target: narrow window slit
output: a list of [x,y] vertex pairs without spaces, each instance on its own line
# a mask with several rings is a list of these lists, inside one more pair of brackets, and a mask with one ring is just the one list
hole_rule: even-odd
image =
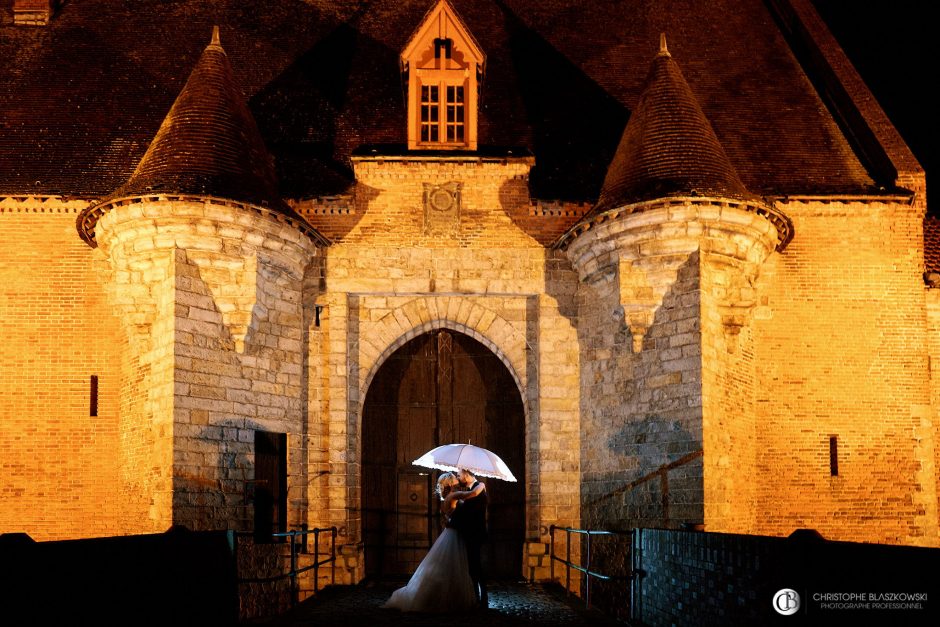
[[829,439],[830,467],[830,472],[831,476],[838,476],[839,472],[838,465],[838,436],[830,436]]
[[98,375],[90,375],[90,411],[89,413],[90,417],[98,417]]

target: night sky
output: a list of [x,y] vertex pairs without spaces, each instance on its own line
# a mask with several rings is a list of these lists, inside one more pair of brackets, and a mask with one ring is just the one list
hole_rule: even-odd
[[931,214],[940,216],[940,184],[935,173],[937,161],[937,105],[932,96],[940,82],[935,41],[940,35],[940,18],[936,17],[935,3],[928,0],[813,0],[814,5],[916,157],[928,174],[928,202]]

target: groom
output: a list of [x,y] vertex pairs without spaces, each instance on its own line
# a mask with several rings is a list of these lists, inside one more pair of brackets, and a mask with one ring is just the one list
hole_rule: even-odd
[[482,543],[487,539],[486,521],[488,498],[485,485],[467,470],[462,469],[458,470],[458,479],[460,483],[459,504],[451,516],[448,526],[456,530],[464,540],[466,546],[470,576],[473,581],[481,608],[488,607],[487,591],[482,571],[481,558]]

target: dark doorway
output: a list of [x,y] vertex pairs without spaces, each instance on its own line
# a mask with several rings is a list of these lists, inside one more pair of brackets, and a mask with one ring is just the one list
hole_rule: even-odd
[[519,578],[522,574],[522,546],[524,535],[524,409],[518,387],[504,364],[481,343],[462,333],[440,330],[418,336],[393,353],[376,374],[366,395],[362,424],[362,501],[366,575],[373,576],[412,574],[441,530],[438,500],[433,492],[439,472],[412,466],[410,462],[437,445],[467,441],[491,449],[502,457],[520,482],[514,483],[484,478],[490,498],[489,515],[490,540],[484,548],[484,567],[489,578]]
[[286,531],[287,509],[287,434],[261,431],[255,431],[254,531],[256,542],[272,542],[272,533],[282,533]]

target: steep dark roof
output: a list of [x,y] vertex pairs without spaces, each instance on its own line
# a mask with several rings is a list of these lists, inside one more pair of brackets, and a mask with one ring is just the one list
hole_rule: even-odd
[[926,216],[924,223],[924,244],[925,272],[940,273],[940,219],[930,216]]
[[638,103],[628,122],[603,184],[595,212],[641,201],[678,195],[694,195],[745,198],[750,196],[729,160],[678,66],[669,53],[663,35],[660,51],[653,60]]
[[156,193],[194,194],[214,196],[257,204],[286,212],[291,212],[278,195],[274,166],[243,96],[235,82],[230,64],[215,29],[211,43],[206,48],[139,164],[129,180],[111,195],[116,198]]
[[[282,198],[300,198],[341,193],[352,183],[350,154],[363,144],[392,145],[406,143],[405,110],[397,56],[433,1],[423,0],[271,0],[262,4],[214,0],[85,0],[65,4],[48,27],[0,26],[0,194],[54,193],[94,198],[109,194],[130,178],[205,46],[206,32],[219,23],[237,83],[243,86],[263,140],[274,157]],[[450,0],[487,56],[479,124],[480,145],[528,147],[537,159],[530,181],[533,196],[594,202],[624,127],[638,101],[650,54],[662,31],[669,37],[671,51],[745,187],[756,194],[872,193],[893,188],[894,180],[864,162],[813,84],[814,65],[802,63],[791,45],[795,30],[780,31],[778,8],[789,0],[716,0],[690,3],[683,0],[626,0],[586,3],[581,0]]]

